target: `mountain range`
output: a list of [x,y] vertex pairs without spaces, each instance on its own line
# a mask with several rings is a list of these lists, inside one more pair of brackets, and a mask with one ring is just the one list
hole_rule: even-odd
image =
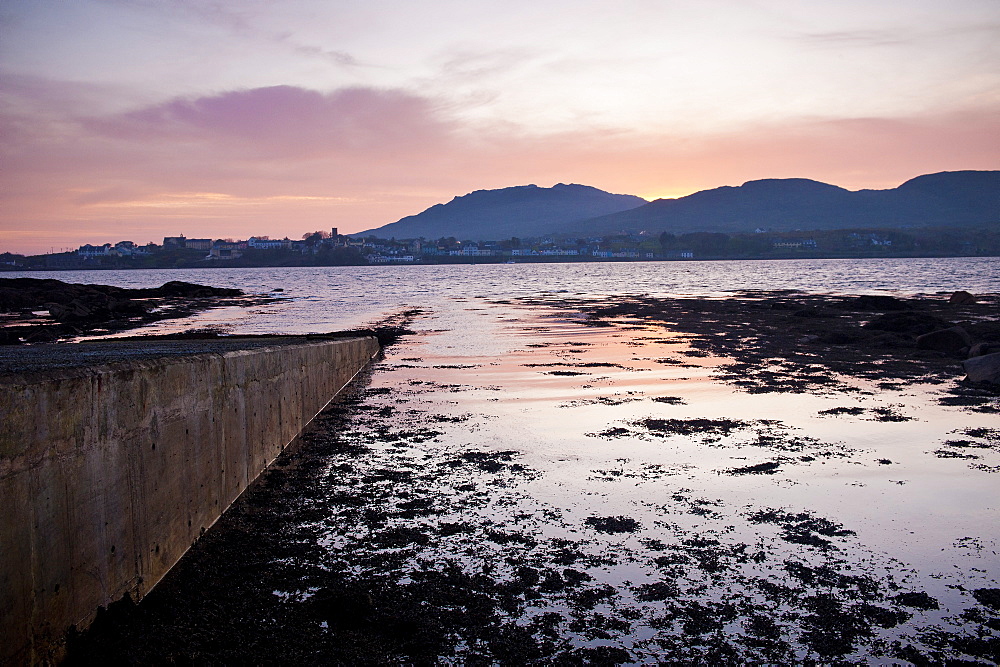
[[761,228],[771,231],[912,227],[997,228],[1000,224],[1000,171],[955,171],[918,176],[893,189],[852,191],[806,178],[752,180],[738,187],[724,186],[673,199],[660,199],[650,202],[636,196],[613,194],[588,186],[559,184],[548,189],[532,185],[476,191],[387,225],[358,234],[401,239],[455,237],[459,239],[499,240],[516,236],[525,238],[552,235],[587,237],[639,232],[679,234],[697,232],[749,233]]
[[374,235],[381,238],[422,238],[432,239],[454,236],[461,239],[496,240],[518,236],[534,236],[547,233],[556,228],[570,228],[580,221],[633,209],[649,202],[637,196],[612,194],[590,186],[560,183],[550,188],[527,185],[491,190],[479,190],[453,199],[446,204],[437,204],[418,214],[357,235]]

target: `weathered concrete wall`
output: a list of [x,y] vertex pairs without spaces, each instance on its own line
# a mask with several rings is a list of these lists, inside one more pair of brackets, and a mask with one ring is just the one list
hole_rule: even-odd
[[100,367],[46,372],[0,378],[0,664],[50,661],[70,626],[86,627],[98,609],[129,593],[139,600],[301,430],[379,351],[375,338],[356,338],[151,360],[134,360]]

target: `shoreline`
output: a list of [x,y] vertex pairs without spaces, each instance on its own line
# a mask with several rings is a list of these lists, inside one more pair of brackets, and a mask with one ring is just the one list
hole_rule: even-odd
[[435,261],[412,261],[367,262],[350,264],[268,263],[229,262],[222,260],[202,263],[196,262],[181,267],[173,266],[133,266],[123,265],[101,266],[0,266],[0,274],[18,272],[30,273],[47,272],[102,271],[179,270],[276,268],[332,268],[355,267],[481,265],[514,264],[619,264],[659,262],[676,263],[736,261],[841,260],[892,259],[974,259],[997,258],[1000,254],[985,253],[977,254],[961,254],[920,252],[898,253],[873,252],[869,253],[820,253],[798,252],[767,255],[711,255],[691,257],[658,257],[654,258],[630,257],[594,257],[582,259],[573,257],[545,256],[510,257],[506,256],[482,257],[452,257]]

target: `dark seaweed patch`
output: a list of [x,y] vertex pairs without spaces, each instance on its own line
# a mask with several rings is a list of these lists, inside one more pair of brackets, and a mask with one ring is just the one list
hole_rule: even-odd
[[939,604],[937,600],[926,593],[922,591],[919,592],[909,592],[896,595],[892,599],[902,605],[916,609],[927,610],[939,609]]
[[650,418],[635,422],[636,426],[641,426],[651,433],[658,435],[680,435],[707,434],[728,435],[736,430],[748,428],[751,424],[745,421],[729,419],[708,419],[704,418],[690,419],[662,419]]
[[635,519],[621,516],[597,517],[593,516],[586,519],[585,523],[596,531],[604,533],[623,533],[634,532],[642,527]]
[[841,415],[850,415],[854,416],[862,414],[866,409],[859,407],[836,407],[826,410],[822,410],[817,414],[824,415],[838,416]]
[[825,538],[855,535],[854,531],[844,529],[842,525],[824,518],[811,516],[807,511],[795,514],[773,509],[768,509],[752,513],[746,518],[753,523],[769,523],[779,525],[782,530],[781,536],[785,541],[826,549],[835,548],[830,540]]
[[753,465],[729,469],[724,472],[731,475],[762,474],[774,474],[779,470],[781,463],[771,461]]
[[671,396],[663,396],[661,397],[655,397],[652,399],[653,401],[672,405],[685,405],[686,403],[681,397]]
[[995,610],[1000,611],[1000,589],[994,588],[982,588],[973,591],[972,594],[979,603]]

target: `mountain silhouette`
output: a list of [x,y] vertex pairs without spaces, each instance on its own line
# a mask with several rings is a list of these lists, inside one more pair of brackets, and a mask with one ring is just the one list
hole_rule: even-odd
[[479,190],[453,199],[446,204],[437,204],[418,214],[402,218],[398,221],[355,235],[402,239],[421,238],[434,239],[453,236],[461,240],[498,240],[511,237],[544,235],[550,229],[570,226],[583,220],[611,213],[615,213],[646,204],[647,200],[631,195],[612,194],[590,186],[560,183],[550,188],[527,185],[491,190]]
[[625,232],[674,233],[710,232],[745,233],[761,228],[773,231],[813,230],[853,228],[946,227],[996,227],[1000,221],[1000,171],[958,171],[918,176],[894,189],[853,191],[807,179],[771,179],[751,181],[737,187],[727,186],[699,192],[676,199],[660,199],[630,210],[548,230],[573,235],[605,235]]
[[703,232],[746,233],[761,229],[780,231],[862,228],[939,227],[1000,227],[1000,171],[955,171],[918,176],[893,189],[853,191],[812,180],[799,178],[754,180],[737,187],[723,186],[675,199],[660,199],[650,202],[635,196],[612,194],[589,186],[559,184],[549,189],[530,185],[473,192],[387,225],[357,234],[400,239],[454,237],[460,240],[499,240],[515,236],[525,238],[557,234],[578,237],[603,236],[624,233],[682,233]]

